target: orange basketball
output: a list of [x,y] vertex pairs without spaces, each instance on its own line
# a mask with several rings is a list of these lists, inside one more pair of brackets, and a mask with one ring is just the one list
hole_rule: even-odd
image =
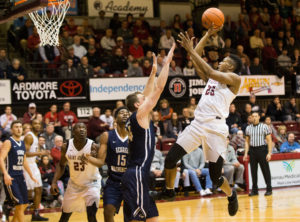
[[217,28],[223,25],[224,21],[224,15],[222,11],[217,8],[209,8],[203,13],[202,18],[202,24],[206,29],[210,28],[212,23],[214,23],[214,27]]

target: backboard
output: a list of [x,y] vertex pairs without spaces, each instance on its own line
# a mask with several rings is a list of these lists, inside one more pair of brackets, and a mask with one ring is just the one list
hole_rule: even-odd
[[0,5],[0,24],[4,23],[10,20],[12,20],[27,14],[29,13],[45,7],[48,5],[48,0],[1,0]]

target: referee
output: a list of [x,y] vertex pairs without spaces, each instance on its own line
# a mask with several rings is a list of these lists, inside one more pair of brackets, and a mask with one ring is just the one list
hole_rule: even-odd
[[246,129],[245,153],[243,160],[246,161],[248,156],[248,152],[249,150],[251,172],[252,178],[252,190],[249,196],[253,196],[258,195],[257,177],[258,165],[259,163],[267,186],[267,189],[265,195],[266,196],[272,195],[271,177],[269,165],[268,161],[272,160],[271,159],[272,149],[272,144],[271,133],[267,125],[259,122],[260,117],[258,112],[253,112],[252,115],[253,120],[253,124],[249,125]]

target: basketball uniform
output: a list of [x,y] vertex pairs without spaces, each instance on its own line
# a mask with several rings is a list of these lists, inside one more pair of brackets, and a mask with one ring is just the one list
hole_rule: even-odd
[[149,192],[149,185],[148,187],[151,163],[153,159],[155,146],[155,136],[153,123],[151,121],[148,129],[142,128],[138,123],[136,116],[136,112],[134,112],[127,121],[126,126],[129,133],[129,149],[128,166],[127,170],[123,176],[122,181],[124,204],[124,220],[127,221],[133,220],[144,221],[148,218],[150,218],[158,216],[158,211],[154,200],[150,197]]
[[[33,176],[38,182],[39,183],[35,183],[30,177],[29,174],[25,171],[24,170],[24,175],[28,191],[29,190],[34,190],[34,188],[41,187],[42,187],[42,183],[40,171],[37,165],[36,160],[37,157],[35,156],[31,157],[27,157],[27,161],[30,168]],[[33,132],[28,132],[27,135],[30,134],[33,138],[33,142],[30,148],[29,152],[37,152],[38,150],[38,139]]]
[[108,168],[108,178],[106,184],[104,188],[104,198],[103,196],[104,205],[112,204],[116,208],[116,212],[118,213],[121,203],[123,199],[122,192],[121,179],[127,168],[128,150],[128,136],[123,139],[120,137],[116,129],[113,130],[109,131],[108,135],[107,152],[106,161]]
[[12,181],[12,185],[10,186],[5,186],[5,190],[8,203],[8,205],[12,206],[14,205],[27,204],[28,202],[28,194],[24,177],[23,172],[23,164],[24,156],[26,152],[24,141],[17,141],[10,137],[9,139],[11,143],[11,148],[6,159],[6,165],[8,173],[13,180]]
[[226,148],[227,146],[226,139],[229,134],[229,129],[226,123],[226,119],[229,114],[229,107],[236,96],[228,87],[226,84],[222,84],[214,80],[209,79],[194,113],[195,114],[195,118],[178,137],[176,143],[183,147],[187,153],[190,153],[201,145],[205,154],[206,159],[212,162],[216,162],[220,155],[225,159]]
[[69,165],[70,177],[64,197],[62,205],[63,212],[67,213],[76,212],[81,212],[86,211],[86,207],[91,206],[95,203],[98,209],[99,205],[100,197],[101,181],[101,177],[98,168],[90,163],[83,164],[81,160],[83,154],[91,154],[91,150],[93,142],[92,140],[88,139],[84,147],[80,151],[75,148],[73,141],[75,139],[70,139],[67,149],[66,156]]

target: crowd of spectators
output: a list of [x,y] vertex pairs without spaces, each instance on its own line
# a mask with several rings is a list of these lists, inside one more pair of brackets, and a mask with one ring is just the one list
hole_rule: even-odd
[[[111,76],[149,76],[152,64],[152,52],[160,54],[161,58],[158,62],[159,66],[163,64],[165,56],[180,32],[187,31],[190,37],[195,37],[195,45],[205,31],[201,26],[197,27],[191,15],[187,13],[185,21],[178,14],[174,15],[174,19],[169,23],[161,19],[159,26],[151,26],[141,13],[137,18],[130,14],[122,19],[116,12],[111,20],[105,16],[105,11],[100,11],[98,18],[83,18],[76,21],[71,17],[65,19],[60,34],[60,46],[39,46],[40,41],[37,32],[30,19],[24,17],[17,19],[9,29],[9,41],[18,43],[16,48],[31,66],[36,69],[40,77],[81,78]],[[256,74],[262,75],[267,73],[276,74],[280,77],[284,76],[289,80],[294,80],[300,68],[299,55],[300,16],[299,12],[300,2],[294,9],[284,1],[279,1],[276,7],[267,4],[253,5],[249,2],[239,13],[238,20],[233,21],[230,15],[225,15],[225,23],[221,32],[211,36],[207,43],[203,57],[216,69],[220,60],[231,53],[239,55],[243,62],[241,74],[251,75]],[[5,50],[0,50],[0,77],[22,80],[27,78],[27,71],[22,66],[17,58],[13,58],[12,62],[5,56]],[[189,57],[183,49],[178,44],[170,69],[170,75],[195,75],[195,71]],[[60,72],[53,72],[56,68]]]
[[[105,18],[105,12],[99,11],[99,17],[91,21],[85,18],[80,25],[75,24],[74,18],[68,18],[61,30],[59,47],[39,46],[39,38],[36,31],[29,19],[21,18],[16,20],[10,29],[19,44],[17,48],[31,66],[40,68],[40,77],[79,78],[110,76],[148,76],[152,68],[152,52],[160,54],[157,69],[160,73],[166,54],[181,31],[187,31],[190,36],[194,36],[195,25],[190,15],[183,22],[178,14],[174,16],[174,21],[168,25],[162,20],[159,27],[151,27],[142,14],[136,19],[129,13],[125,19],[121,19],[116,13],[112,19]],[[218,35],[213,35],[207,44],[204,57],[213,67],[218,67],[218,62],[229,53],[235,53],[240,56],[243,62],[243,68],[241,74],[251,75],[256,74],[274,73],[278,75],[284,74],[287,78],[293,79],[297,75],[300,65],[299,59],[300,33],[300,2],[296,9],[288,9],[281,3],[278,8],[258,8],[252,5],[248,11],[244,10],[239,15],[238,21],[232,21],[231,17],[227,15],[222,32]],[[294,131],[288,130],[285,123],[291,121],[297,125],[300,121],[300,114],[293,96],[284,105],[277,96],[267,107],[259,107],[255,95],[251,95],[243,110],[237,110],[235,104],[231,104],[229,116],[226,120],[230,133],[223,172],[232,187],[244,188],[244,169],[237,159],[238,155],[244,155],[245,137],[245,128],[252,123],[252,112],[258,112],[261,116],[261,120],[270,128],[274,145],[273,152],[296,152],[300,145],[296,141],[300,139],[300,131]],[[63,142],[71,138],[74,124],[81,121],[71,109],[71,104],[67,101],[59,112],[56,104],[51,105],[49,112],[42,114],[38,112],[38,106],[34,103],[30,103],[27,110],[22,118],[24,134],[31,130],[31,121],[38,118],[43,124],[43,129],[39,137],[39,150],[48,150],[51,154],[42,156],[39,161],[45,192],[49,190],[55,167],[61,156],[60,150]],[[175,112],[168,100],[162,98],[157,109],[152,112],[152,118],[158,143],[170,138],[175,139],[193,120],[197,102],[195,98],[190,98],[189,104],[183,107],[180,112]],[[184,157],[178,165],[175,187],[178,188],[182,177],[185,192],[191,183],[201,196],[212,194],[213,187],[201,147],[192,153]],[[124,105],[122,101],[117,101],[116,106],[102,111],[100,107],[94,107],[92,115],[87,122],[88,137],[98,142],[100,134],[115,127],[113,115],[115,109]],[[22,66],[18,58],[8,59],[5,49],[0,49],[0,77],[22,81],[27,78],[27,71]],[[184,50],[178,47],[170,67],[170,75],[180,75],[191,76],[196,74],[192,63]],[[164,174],[164,153],[157,147],[151,168],[151,188],[155,190],[157,178],[162,178]],[[12,106],[6,106],[4,114],[0,116],[1,141],[5,140],[10,134],[10,124],[17,118],[13,113]],[[66,185],[68,178],[67,171],[61,182]],[[276,64],[281,72],[275,72]],[[57,204],[54,199],[52,206]],[[60,193],[63,195],[63,185]],[[55,68],[59,72],[52,72]],[[195,38],[195,42],[200,38]]]

